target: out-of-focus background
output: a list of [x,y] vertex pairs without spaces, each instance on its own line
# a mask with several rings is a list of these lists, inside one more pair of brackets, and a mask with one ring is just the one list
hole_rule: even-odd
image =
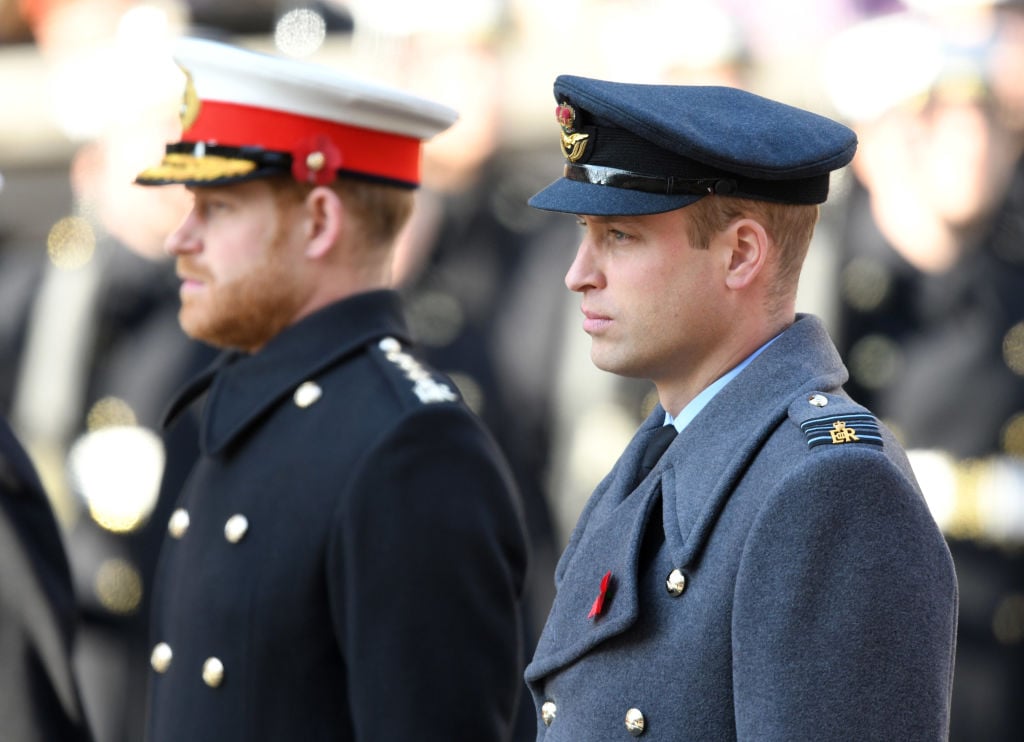
[[195,452],[191,419],[161,431],[159,415],[174,389],[211,358],[212,350],[185,338],[176,325],[177,285],[161,241],[188,209],[188,195],[178,188],[134,188],[134,173],[159,159],[164,143],[175,138],[182,80],[168,53],[174,37],[194,34],[308,60],[432,96],[461,110],[460,122],[427,146],[424,187],[401,248],[396,279],[428,358],[453,377],[504,446],[523,490],[534,555],[528,598],[534,639],[551,601],[551,571],[583,502],[654,402],[650,386],[593,370],[575,299],[561,284],[578,236],[572,218],[530,210],[524,201],[561,172],[551,82],[561,72],[626,81],[735,85],[837,118],[856,128],[862,145],[852,165],[836,175],[801,283],[800,308],[824,317],[851,370],[849,389],[901,435],[955,558],[962,590],[952,740],[1019,740],[1024,732],[1024,150],[1024,3],[970,0],[434,0],[0,0],[0,405],[36,460],[64,530],[82,612],[77,668],[97,742],[139,740],[149,653],[146,632],[149,584],[171,504]]

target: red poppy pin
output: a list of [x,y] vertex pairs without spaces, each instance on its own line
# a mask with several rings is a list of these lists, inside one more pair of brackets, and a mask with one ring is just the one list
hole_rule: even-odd
[[565,157],[572,162],[578,161],[584,154],[589,138],[589,134],[576,131],[576,110],[567,102],[563,102],[556,107],[556,119],[562,130],[561,137],[561,144]]
[[560,126],[566,133],[570,133],[574,131],[576,111],[567,103],[563,102],[556,107],[556,119]]
[[604,604],[611,580],[612,573],[609,570],[603,577],[600,583],[599,593],[592,605],[587,618],[594,618],[600,615],[603,610]]
[[297,181],[320,185],[328,185],[336,179],[336,172],[342,162],[342,154],[336,145],[327,137],[321,135],[312,137],[298,144],[293,150],[292,172]]

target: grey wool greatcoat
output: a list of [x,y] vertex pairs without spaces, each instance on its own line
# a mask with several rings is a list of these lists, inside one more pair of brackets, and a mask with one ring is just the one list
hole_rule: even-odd
[[526,677],[538,709],[538,739],[547,742],[598,742],[632,738],[687,741],[940,740],[947,738],[958,591],[949,552],[927,508],[902,451],[889,432],[841,391],[847,374],[821,322],[802,316],[717,394],[673,442],[650,475],[634,489],[630,486],[646,441],[663,421],[664,411],[657,406],[586,506],[556,570],[557,595]]
[[184,392],[171,413],[179,413],[205,391],[200,430],[201,458],[186,484],[163,546],[156,578],[148,739],[155,742],[414,740],[506,741],[522,686],[522,627],[519,603],[526,557],[520,509],[507,469],[492,439],[458,397],[450,380],[427,369],[409,350],[396,294],[380,291],[356,296],[325,308],[287,329],[253,356],[231,355]]

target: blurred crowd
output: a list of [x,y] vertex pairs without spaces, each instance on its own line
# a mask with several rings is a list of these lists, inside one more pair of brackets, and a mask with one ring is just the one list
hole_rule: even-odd
[[961,0],[565,0],[553,6],[540,0],[316,0],[0,0],[0,409],[31,453],[63,530],[81,617],[75,661],[86,711],[98,742],[139,739],[149,652],[146,632],[148,587],[174,498],[196,450],[189,424],[161,430],[163,404],[213,353],[182,334],[177,324],[177,281],[161,242],[189,205],[184,190],[133,188],[132,177],[174,137],[180,82],[167,50],[181,33],[221,38],[375,77],[442,100],[461,111],[460,122],[427,146],[423,189],[402,246],[396,281],[408,300],[411,325],[433,365],[451,376],[503,445],[523,494],[533,551],[528,599],[533,633],[540,629],[552,597],[553,566],[584,501],[654,404],[650,387],[594,370],[574,299],[557,278],[571,262],[578,231],[572,218],[529,210],[525,199],[559,173],[551,82],[560,72],[628,81],[735,85],[839,118],[859,132],[859,155],[833,183],[801,285],[799,309],[825,318],[852,374],[848,390],[900,434],[955,559],[961,595],[951,740],[1017,740],[1024,729],[1024,476],[1024,2]]

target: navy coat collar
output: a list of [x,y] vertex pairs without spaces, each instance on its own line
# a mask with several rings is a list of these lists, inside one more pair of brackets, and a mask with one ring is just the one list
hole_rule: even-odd
[[200,448],[205,455],[215,455],[223,450],[271,407],[292,393],[299,384],[359,350],[372,341],[388,336],[407,342],[409,338],[398,294],[392,291],[380,290],[356,295],[325,307],[284,330],[255,354],[248,355],[233,351],[225,352],[176,396],[164,418],[164,424],[168,425],[203,393],[208,391],[200,433]]

